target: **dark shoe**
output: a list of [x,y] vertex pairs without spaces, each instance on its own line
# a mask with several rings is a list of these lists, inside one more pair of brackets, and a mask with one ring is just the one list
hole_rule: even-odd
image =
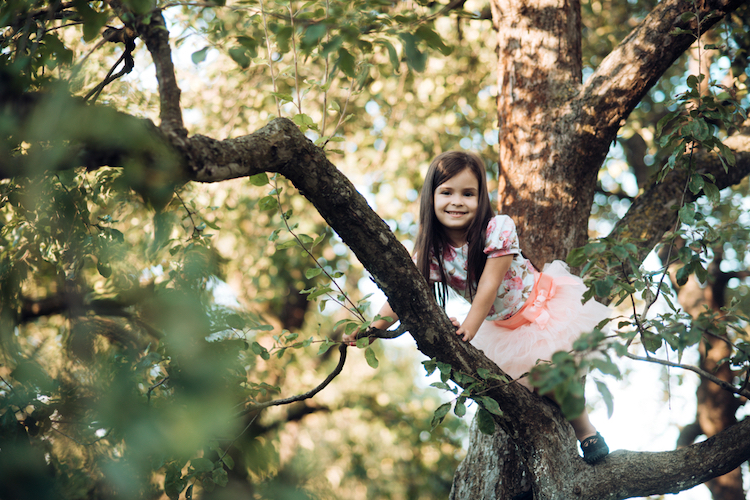
[[609,449],[603,437],[597,432],[597,434],[584,439],[580,445],[583,452],[583,458],[586,463],[592,464],[601,460],[609,453]]
[[532,500],[532,493],[531,489],[526,491],[518,494],[513,497],[512,500]]

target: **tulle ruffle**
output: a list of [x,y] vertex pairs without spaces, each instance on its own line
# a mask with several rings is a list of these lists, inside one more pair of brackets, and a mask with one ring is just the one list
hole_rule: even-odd
[[[581,279],[569,272],[566,264],[560,260],[544,266],[542,273],[551,276],[554,284],[554,294],[540,305],[544,309],[543,322],[536,321],[511,329],[497,324],[502,322],[484,321],[471,343],[481,350],[506,373],[515,379],[527,372],[539,361],[549,361],[554,352],[571,350],[573,342],[580,336],[593,330],[598,323],[612,314],[610,308],[591,299],[585,304],[581,303],[582,295],[587,290]],[[523,386],[530,387],[525,379],[519,381]]]

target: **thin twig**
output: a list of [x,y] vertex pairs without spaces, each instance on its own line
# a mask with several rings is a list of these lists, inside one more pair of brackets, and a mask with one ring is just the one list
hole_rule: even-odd
[[366,320],[363,315],[349,297],[338,284],[335,280],[317,260],[310,250],[304,244],[290,226],[282,208],[281,200],[276,177],[273,177],[274,185],[274,191],[282,220],[288,232],[291,234],[298,244],[313,261],[315,264],[336,288],[349,304],[349,307],[343,302],[334,297],[329,294],[326,294],[327,297],[348,310],[362,321]]
[[[329,75],[329,63],[330,65],[328,54],[326,54],[324,62],[325,62],[323,82],[323,88],[325,89],[323,93],[323,111],[322,116],[321,137],[325,137],[326,123],[327,117],[328,87],[325,86],[328,81]],[[330,42],[330,28],[326,22],[326,41]],[[326,0],[326,21],[328,20],[330,5],[329,0]]]
[[[349,89],[344,106],[339,115],[339,119],[336,126],[330,136],[331,137],[335,136],[336,133],[341,125],[346,114],[346,110],[348,106],[348,103],[351,97],[352,93],[353,83],[353,79],[350,79],[350,84]],[[324,149],[330,139],[326,141],[322,146]]]
[[180,195],[175,190],[175,195],[180,202],[183,206],[183,207],[186,211],[193,227],[193,232],[191,236],[192,238],[196,238],[197,226],[193,217],[194,212],[193,212],[189,209],[184,201]]
[[750,398],[750,391],[743,389],[738,389],[731,384],[721,379],[706,371],[694,366],[662,360],[658,358],[638,356],[630,353],[625,353],[625,356],[636,361],[644,361],[662,365],[664,366],[684,369],[698,374],[699,376],[715,383],[724,389],[735,394],[748,398]]
[[241,433],[234,438],[229,444],[223,454],[220,456],[218,461],[223,461],[223,459],[228,453],[229,449],[233,446],[237,439],[239,439],[247,431],[257,418],[259,414],[256,414],[241,432]]
[[295,15],[293,11],[293,2],[290,1],[288,8],[290,13],[291,35],[292,50],[294,63],[295,83],[295,88],[297,96],[297,105],[298,113],[302,114],[302,99],[300,93],[299,73],[298,64],[298,55],[297,50],[295,28],[294,23],[295,19]]
[[263,0],[259,0],[261,8],[261,13],[267,49],[268,59],[272,81],[274,96],[277,107],[277,116],[281,118],[281,111],[276,82],[276,76],[274,73],[273,58],[271,50],[271,44],[268,30],[265,10]]
[[147,404],[150,404],[150,400],[152,392],[157,388],[164,384],[165,383],[169,380],[169,375],[165,376],[161,380],[150,387],[147,393]]
[[302,394],[286,398],[269,401],[248,406],[236,415],[240,416],[257,411],[273,406],[277,406],[289,404],[302,401],[313,397],[323,389],[330,384],[333,379],[341,373],[346,360],[347,344],[343,343],[339,345],[340,358],[338,363],[335,368],[326,378],[323,382],[311,390]]

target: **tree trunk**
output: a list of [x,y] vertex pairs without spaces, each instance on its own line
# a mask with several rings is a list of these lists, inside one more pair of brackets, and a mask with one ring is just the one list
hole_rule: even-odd
[[[491,0],[493,23],[497,34],[499,153],[498,209],[515,220],[523,253],[538,267],[555,259],[563,259],[572,248],[583,246],[588,238],[588,223],[598,172],[620,127],[631,111],[671,64],[692,44],[693,37],[680,38],[669,33],[678,27],[702,32],[712,27],[713,21],[689,26],[683,20],[692,5],[678,0],[662,1],[603,62],[586,83],[582,83],[580,4],[578,0]],[[474,430],[467,457],[454,477],[451,499],[512,498],[531,487],[534,499],[625,498],[639,495],[632,491],[597,490],[593,482],[580,483],[571,476],[557,484],[540,484],[539,477],[564,476],[550,448],[538,447],[539,438],[530,443],[499,431],[489,439]],[[738,7],[739,2],[707,0],[700,7],[702,20],[712,8],[719,14]],[[529,461],[541,457],[549,469],[543,470],[530,466]],[[671,206],[665,211],[660,206],[659,217],[673,221]],[[655,242],[639,234],[645,240],[644,251],[653,247]],[[666,225],[648,236],[658,238],[667,229]],[[561,436],[538,428],[552,441]],[[569,452],[576,442],[572,439],[565,449]],[[587,471],[574,468],[576,473],[585,475]],[[647,488],[644,483],[634,489]],[[562,427],[570,424],[557,422]]]
[[[570,124],[575,119],[571,109],[564,105],[580,88],[582,71],[581,52],[581,19],[579,2],[541,2],[534,0],[493,0],[492,7],[494,24],[497,32],[498,54],[499,184],[498,190],[499,210],[515,219],[524,254],[538,267],[547,262],[565,257],[565,250],[584,244],[587,238],[587,226],[597,175],[596,169],[580,170]],[[608,149],[608,143],[597,146],[602,160]]]

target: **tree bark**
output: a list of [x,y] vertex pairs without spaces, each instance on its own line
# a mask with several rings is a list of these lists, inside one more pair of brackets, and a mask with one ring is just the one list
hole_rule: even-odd
[[[658,65],[663,54],[623,59],[617,69],[582,88],[576,70],[580,71],[579,38],[579,18],[577,2],[556,7],[537,2],[518,8],[497,0],[493,4],[496,26],[535,9],[530,22],[522,21],[516,36],[523,36],[523,31],[546,30],[550,35],[537,43],[547,61],[553,61],[563,69],[536,73],[532,64],[506,67],[507,79],[500,83],[506,99],[520,99],[501,124],[504,135],[501,185],[508,186],[502,206],[512,206],[522,234],[525,251],[539,262],[561,257],[569,248],[583,243],[596,173],[621,120],[625,118],[640,97],[626,92],[619,82],[621,67],[636,68],[645,63]],[[102,143],[100,134],[79,132],[69,140],[73,149],[87,151],[85,162],[88,168],[104,165],[122,166],[129,155],[157,170],[161,157],[179,166],[184,177],[199,182],[212,182],[273,171],[287,177],[314,206],[356,255],[385,294],[422,353],[450,365],[457,380],[457,372],[478,380],[480,368],[501,375],[500,369],[470,345],[461,341],[407,252],[346,177],[327,160],[324,151],[314,146],[291,121],[279,118],[250,136],[220,141],[203,136],[183,137],[180,127],[179,96],[168,79],[159,79],[161,103],[170,107],[162,116],[162,133],[141,144]],[[522,491],[528,484],[536,499],[620,499],[681,491],[723,474],[750,458],[750,419],[739,423],[702,442],[675,451],[656,453],[617,451],[593,468],[579,458],[572,429],[554,405],[515,384],[488,386],[484,395],[494,398],[505,413],[495,418],[499,442],[481,444],[486,438],[475,435],[476,446],[485,448],[468,451],[482,469],[463,466],[454,484],[454,498],[466,498],[472,490],[505,495]],[[492,453],[501,444],[512,453],[497,459],[511,475],[500,478],[489,473]],[[158,41],[148,46],[159,67],[167,69],[168,46]],[[685,2],[668,0],[659,5],[677,9],[670,26],[679,25],[679,9]],[[654,222],[653,215],[634,213],[632,223],[646,225],[642,217]],[[548,100],[532,92],[534,84],[549,90]],[[175,172],[160,171],[166,184],[174,182]],[[523,126],[523,111],[530,112],[531,127]],[[535,96],[545,109],[531,113]],[[640,43],[637,37],[629,37],[624,48]],[[741,2],[707,2],[701,4],[737,5]],[[509,36],[501,53],[515,43]],[[532,235],[529,228],[546,228]],[[673,189],[678,179],[665,182]],[[511,71],[518,71],[511,86]]]
[[564,258],[570,249],[583,246],[588,236],[587,225],[598,172],[621,125],[645,94],[672,64],[695,41],[691,35],[670,35],[675,28],[704,32],[742,4],[742,0],[717,0],[700,2],[698,9],[701,22],[682,20],[682,15],[694,9],[693,3],[683,0],[662,1],[602,62],[586,83],[581,83],[581,52],[580,7],[576,0],[561,2],[530,0],[492,0],[493,21],[498,40],[499,202],[500,211],[513,217],[516,222],[523,252],[537,265]]

